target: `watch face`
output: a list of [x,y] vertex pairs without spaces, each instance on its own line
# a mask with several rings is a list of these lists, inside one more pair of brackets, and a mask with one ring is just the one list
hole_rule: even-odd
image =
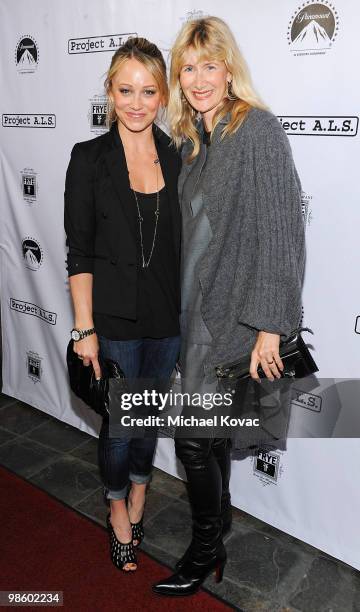
[[80,339],[80,333],[76,330],[72,330],[71,335],[72,340],[77,341],[81,340]]

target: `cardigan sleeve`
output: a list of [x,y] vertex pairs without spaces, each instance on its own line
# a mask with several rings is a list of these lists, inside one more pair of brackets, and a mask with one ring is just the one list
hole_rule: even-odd
[[81,146],[78,142],[73,148],[69,165],[66,173],[65,192],[64,224],[67,237],[66,243],[68,247],[67,264],[68,276],[83,273],[93,273],[93,264],[95,229],[95,215],[93,189],[94,171],[92,165],[87,159]]
[[301,314],[301,293],[305,259],[305,239],[304,224],[301,209],[301,184],[294,164],[288,139],[277,118],[273,117],[259,128],[253,138],[253,171],[255,195],[254,225],[257,243],[254,271],[242,310],[239,314],[239,322],[255,329],[279,334],[286,337],[299,325]]

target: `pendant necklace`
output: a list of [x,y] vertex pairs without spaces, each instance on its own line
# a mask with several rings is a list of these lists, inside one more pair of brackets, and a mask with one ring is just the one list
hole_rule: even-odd
[[142,268],[148,268],[152,257],[156,240],[158,221],[159,215],[160,213],[159,208],[159,204],[160,200],[158,186],[158,171],[159,159],[157,158],[153,161],[156,166],[156,201],[155,220],[155,224],[152,245],[148,259],[146,261],[145,257],[143,241],[143,234],[142,230],[143,218],[141,214],[138,200],[136,191],[132,188],[136,204],[138,216],[141,251],[142,261]]

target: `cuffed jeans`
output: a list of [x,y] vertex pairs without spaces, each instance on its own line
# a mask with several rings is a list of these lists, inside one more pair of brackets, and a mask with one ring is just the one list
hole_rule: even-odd
[[[152,464],[156,443],[156,436],[141,438],[134,438],[128,437],[114,438],[109,436],[109,421],[104,419],[99,435],[98,454],[99,468],[104,487],[104,494],[109,499],[120,500],[126,497],[130,482],[141,484],[148,483],[151,477]],[[112,340],[99,336],[100,350],[102,358],[109,358],[117,361],[127,379],[153,379],[155,386],[157,381],[169,380],[179,354],[180,346],[180,336],[176,336],[157,339],[149,338],[122,341]]]

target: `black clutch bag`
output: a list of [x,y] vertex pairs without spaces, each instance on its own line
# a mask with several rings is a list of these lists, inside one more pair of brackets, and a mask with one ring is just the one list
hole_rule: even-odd
[[[298,328],[285,340],[280,343],[279,351],[284,367],[281,377],[303,378],[318,371],[318,368],[310,352],[300,333],[306,331],[313,333],[309,328]],[[246,355],[237,361],[216,367],[216,374],[219,379],[227,379],[233,380],[249,378],[250,355]],[[260,378],[266,378],[265,374],[260,365],[258,372]]]
[[[296,378],[303,378],[318,371],[317,366],[301,335],[303,331],[313,332],[307,328],[298,328],[287,339],[280,343],[279,351],[284,367],[281,379],[276,379],[272,382],[265,379],[261,385],[250,377],[249,369],[251,356],[247,355],[234,362],[216,367],[216,372],[221,390],[232,393],[231,416],[247,418],[257,418],[259,422],[259,427],[248,427],[233,435],[233,458],[242,458],[254,453],[258,449],[285,449],[291,406],[291,389],[292,381]],[[258,372],[260,378],[264,379],[267,377],[260,366]]]
[[104,417],[109,416],[109,379],[117,379],[126,392],[127,386],[125,376],[118,363],[110,359],[99,359],[102,376],[99,380],[96,380],[92,365],[84,366],[82,361],[73,350],[73,340],[70,340],[67,349],[67,365],[71,390],[91,408],[97,413]]

